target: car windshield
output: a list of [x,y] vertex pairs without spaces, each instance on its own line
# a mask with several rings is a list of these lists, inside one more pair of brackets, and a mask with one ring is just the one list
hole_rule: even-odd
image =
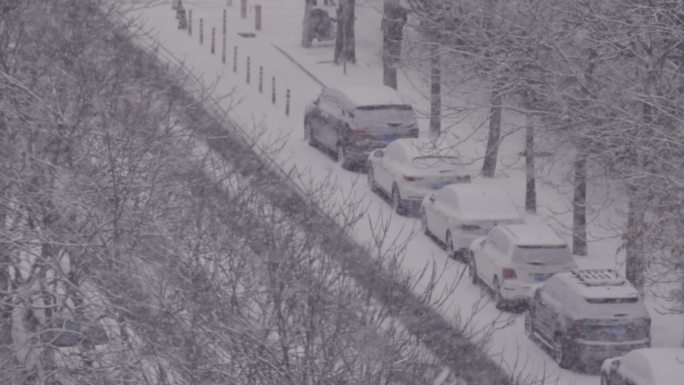
[[461,163],[459,158],[451,156],[420,156],[418,157],[414,157],[412,161],[415,166],[423,168],[427,168],[432,167],[460,165]]
[[411,106],[407,105],[376,105],[372,106],[362,106],[356,108],[355,119],[362,128],[377,127],[387,127],[385,126],[395,127],[412,126],[416,125],[416,118]]
[[554,246],[533,246],[519,245],[514,248],[512,256],[512,261],[516,263],[522,263],[538,265],[565,264],[569,264],[573,263],[573,259],[569,249],[566,245]]

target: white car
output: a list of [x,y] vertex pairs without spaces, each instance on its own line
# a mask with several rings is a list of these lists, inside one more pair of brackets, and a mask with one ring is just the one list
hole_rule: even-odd
[[493,185],[474,183],[450,184],[439,191],[430,194],[423,199],[421,213],[421,225],[425,234],[430,236],[441,244],[445,246],[449,257],[466,256],[471,243],[476,238],[486,235],[498,223],[520,223],[524,222],[514,203],[505,191]]
[[664,348],[646,348],[633,350],[623,356],[605,360],[601,368],[601,385],[678,385],[684,383],[684,348],[672,347]]
[[558,236],[556,232],[549,226],[545,224],[517,224],[515,225],[499,225],[493,228],[486,237],[475,239],[470,246],[469,273],[473,283],[482,282],[494,292],[497,308],[502,308],[509,303],[516,302],[525,304],[529,297],[529,292],[532,286],[547,279],[556,273],[571,271],[577,266],[566,241]]
[[413,138],[404,138],[393,141],[383,149],[376,150],[370,153],[368,160],[368,183],[372,191],[385,194],[390,198],[394,209],[399,215],[417,211],[424,197],[428,194],[449,184],[470,182],[470,175],[458,157],[440,154],[430,143]]

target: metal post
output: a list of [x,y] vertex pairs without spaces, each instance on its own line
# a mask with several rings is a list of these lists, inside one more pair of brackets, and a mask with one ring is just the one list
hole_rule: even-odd
[[261,5],[255,5],[255,30],[260,31],[261,31],[262,27],[262,9]]
[[215,27],[212,27],[211,42],[211,50],[210,48],[211,54],[213,54],[215,53]]
[[287,89],[286,92],[286,99],[285,112],[286,116],[289,116],[290,112],[290,89]]
[[222,42],[222,63],[225,64],[226,62],[226,37],[227,36],[223,35]]
[[236,46],[234,46],[233,63],[233,72],[236,73],[237,73],[237,69],[238,51],[238,47]]
[[192,35],[192,9],[188,10],[188,32],[191,37]]
[[250,57],[248,56],[246,60],[246,83],[250,84],[250,66],[251,68],[250,61]]
[[276,102],[276,78],[274,77],[272,77],[272,104],[275,104]]
[[203,18],[200,18],[199,23],[200,21],[199,28],[200,28],[199,35],[199,40],[200,44],[203,44]]
[[227,31],[227,11],[225,8],[223,11],[223,16],[222,31],[223,35],[226,35]]
[[242,18],[246,18],[247,14],[247,0],[241,0],[241,7],[240,5],[241,16]]
[[263,66],[259,66],[259,74],[258,85],[258,89],[259,93],[263,93]]

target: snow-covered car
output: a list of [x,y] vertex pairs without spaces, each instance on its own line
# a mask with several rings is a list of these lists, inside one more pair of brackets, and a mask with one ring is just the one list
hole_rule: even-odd
[[658,348],[647,348],[634,350],[620,357],[609,358],[604,361],[601,368],[601,385],[678,385],[684,383],[684,348],[678,347],[662,347]]
[[650,347],[651,337],[651,318],[638,292],[634,286],[612,269],[577,269],[569,272],[555,274],[535,290],[525,315],[525,332],[531,340],[540,343],[551,351],[556,362],[563,368],[571,368],[580,362],[595,367],[608,358],[623,355],[635,349]]
[[524,222],[514,203],[505,191],[495,185],[475,183],[460,183],[446,186],[439,190],[428,195],[423,199],[420,216],[422,228],[425,234],[431,237],[446,248],[448,256],[452,258],[458,256],[465,257],[473,240],[486,234],[497,224],[507,223],[511,224]]
[[399,214],[417,211],[424,197],[428,194],[449,184],[470,182],[469,172],[464,168],[458,157],[439,154],[430,143],[413,138],[405,138],[395,140],[383,149],[374,150],[368,157],[368,183],[372,191],[382,193],[391,198],[393,209]]
[[418,127],[416,115],[412,107],[401,100],[396,90],[385,86],[347,86],[336,88],[328,87],[324,88],[318,98],[306,106],[304,120],[304,135],[309,144],[332,152],[340,165],[344,168],[350,168],[355,165],[365,165],[371,151],[386,146],[395,139],[407,137],[418,138]]
[[475,239],[470,246],[470,257],[468,261],[469,274],[473,283],[481,282],[490,288],[494,294],[497,308],[503,308],[510,304],[526,304],[531,286],[544,281],[556,273],[570,271],[577,267],[566,241],[560,237],[551,227],[545,224],[516,224],[514,225],[498,225],[491,230],[487,236]]

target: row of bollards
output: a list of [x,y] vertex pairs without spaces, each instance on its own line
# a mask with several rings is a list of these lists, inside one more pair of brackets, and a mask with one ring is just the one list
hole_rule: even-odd
[[[226,63],[227,25],[227,10],[224,9],[222,15],[222,33],[221,60],[224,65]],[[255,5],[255,30],[261,30],[261,5]],[[259,66],[258,79],[258,92],[263,94],[264,76],[264,70],[263,66]],[[233,46],[233,58],[232,67],[233,73],[238,73],[238,45]],[[251,84],[251,59],[248,55],[246,58],[246,65],[245,80],[247,84]],[[211,27],[211,39],[210,50],[211,54],[216,54],[216,27]],[[290,116],[290,107],[291,91],[287,88],[285,96],[285,115]],[[272,104],[276,105],[276,79],[274,75],[271,80],[271,98]],[[204,45],[204,22],[203,18],[199,18],[199,44]],[[187,23],[182,26],[187,26],[188,34],[192,37],[192,10],[188,10],[187,15]],[[241,0],[241,17],[246,19],[247,9],[247,0]],[[181,29],[180,16],[176,16],[179,18],[179,27]],[[232,5],[232,1],[227,0],[228,5]],[[185,22],[185,14],[183,9],[183,18]]]

